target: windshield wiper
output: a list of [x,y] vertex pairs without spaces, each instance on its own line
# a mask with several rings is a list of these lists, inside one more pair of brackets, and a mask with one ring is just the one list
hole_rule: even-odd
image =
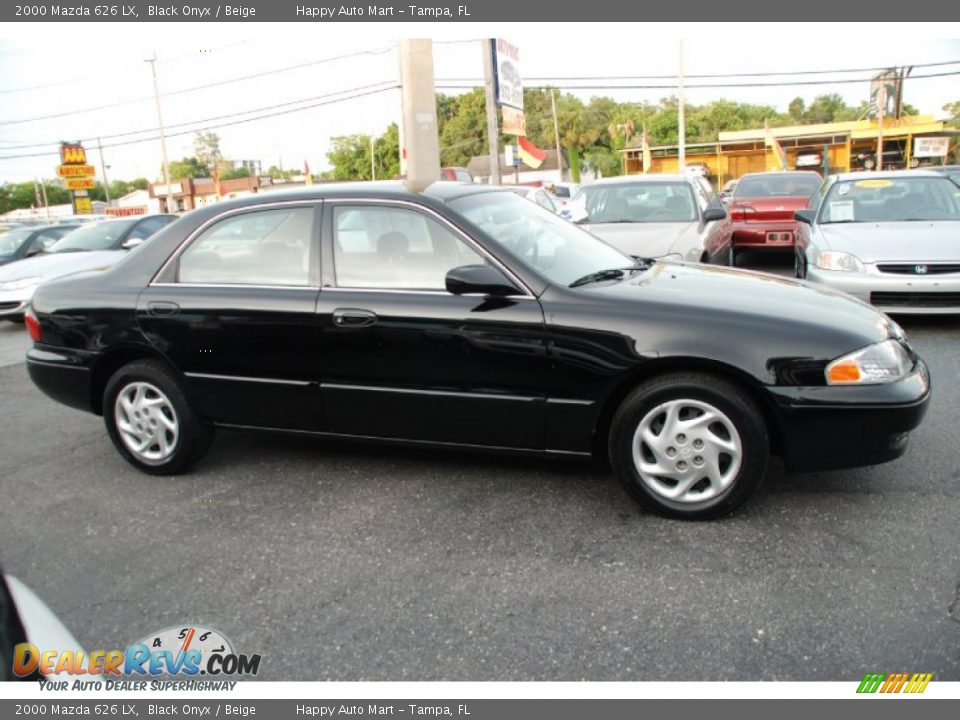
[[569,287],[574,288],[582,286],[590,283],[621,279],[628,272],[633,272],[648,269],[652,261],[645,259],[638,259],[637,263],[631,266],[624,268],[614,268],[602,270],[585,275],[570,283]]

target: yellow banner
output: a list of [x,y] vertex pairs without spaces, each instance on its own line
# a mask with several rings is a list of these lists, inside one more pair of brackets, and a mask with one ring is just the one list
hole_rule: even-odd
[[69,190],[89,190],[95,188],[95,179],[91,177],[78,177],[76,178],[67,178],[65,181],[65,187]]
[[58,175],[61,177],[84,177],[95,176],[96,172],[94,167],[90,165],[59,165],[57,169]]

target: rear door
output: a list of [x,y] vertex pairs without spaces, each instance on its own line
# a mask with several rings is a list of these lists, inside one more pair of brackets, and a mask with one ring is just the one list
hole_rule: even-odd
[[471,445],[543,449],[546,364],[543,316],[538,300],[519,284],[516,297],[495,298],[449,294],[445,288],[445,274],[454,267],[493,261],[479,246],[431,210],[412,203],[383,201],[329,202],[324,219],[324,275],[318,305],[324,402],[332,430],[340,434]]
[[302,202],[271,204],[227,212],[203,226],[142,293],[138,302],[138,322],[147,339],[185,374],[198,412],[219,423],[284,429],[323,430],[324,424],[320,395],[316,348],[317,330],[316,304],[319,280],[319,231],[320,203]]

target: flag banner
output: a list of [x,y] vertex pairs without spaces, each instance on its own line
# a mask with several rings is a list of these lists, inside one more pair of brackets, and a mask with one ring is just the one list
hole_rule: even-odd
[[524,164],[533,169],[539,168],[543,163],[547,156],[547,152],[541,149],[536,146],[524,136],[518,136],[518,144],[520,157]]

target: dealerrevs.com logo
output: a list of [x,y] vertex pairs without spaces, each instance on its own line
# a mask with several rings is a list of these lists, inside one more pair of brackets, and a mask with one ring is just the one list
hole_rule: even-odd
[[933,673],[866,673],[856,692],[868,694],[876,693],[887,694],[895,694],[899,693],[912,694],[923,693],[933,677]]
[[21,678],[37,672],[45,676],[58,675],[90,675],[140,677],[175,676],[211,676],[258,675],[261,658],[259,654],[238,654],[231,641],[215,629],[198,626],[174,626],[149,635],[124,649],[99,650],[88,653],[82,651],[41,648],[29,643],[20,644],[14,647],[13,673]]

